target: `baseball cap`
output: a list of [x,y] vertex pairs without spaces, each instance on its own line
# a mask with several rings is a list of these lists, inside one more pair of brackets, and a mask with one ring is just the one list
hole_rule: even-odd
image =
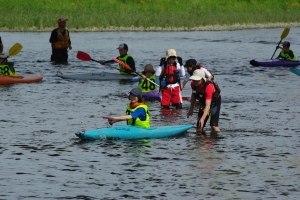
[[192,80],[198,80],[196,81],[203,79],[205,80],[203,81],[206,81],[205,72],[201,69],[196,69],[193,74],[189,79]]
[[170,49],[166,51],[166,59],[169,59],[167,58],[174,56],[172,57],[177,57],[176,51],[174,49]]
[[59,23],[68,21],[68,19],[66,18],[59,18],[57,22]]
[[128,48],[127,44],[123,43],[122,44],[121,43],[117,49],[123,49],[128,50]]
[[7,54],[1,53],[0,56],[0,58],[7,58]]
[[137,88],[133,88],[130,92],[130,94],[132,94],[136,96],[142,96],[142,92],[141,89]]
[[197,62],[195,59],[191,59],[187,60],[185,65],[184,66],[184,67],[188,67],[194,65],[196,66]]

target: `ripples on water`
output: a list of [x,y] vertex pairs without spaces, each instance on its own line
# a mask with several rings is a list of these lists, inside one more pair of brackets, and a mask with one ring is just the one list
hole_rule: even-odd
[[[263,29],[257,30],[210,32],[142,33],[70,33],[74,49],[69,52],[69,66],[56,66],[49,63],[50,56],[49,33],[0,33],[5,46],[6,52],[17,41],[25,47],[19,54],[11,58],[19,74],[32,73],[42,74],[45,78],[41,83],[1,86],[1,116],[0,120],[1,136],[0,154],[1,162],[0,199],[265,199],[269,198],[286,199],[296,199],[299,194],[299,145],[299,115],[300,111],[299,94],[299,77],[289,72],[288,68],[269,68],[251,67],[248,62],[252,59],[263,59],[271,57],[283,29]],[[117,71],[92,62],[83,62],[75,58],[78,50],[87,52],[95,59],[109,59],[118,55],[116,48],[122,42],[129,44],[129,51],[136,59],[138,71],[142,71],[143,66],[149,62],[156,66],[167,48],[174,48],[183,59],[195,58],[213,72],[222,90],[222,103],[220,125],[222,132],[218,135],[211,135],[207,126],[207,136],[195,135],[195,128],[190,129],[187,133],[179,137],[153,140],[125,141],[114,140],[83,142],[77,139],[73,132],[87,130],[108,126],[106,122],[100,118],[104,115],[118,115],[123,114],[127,100],[124,94],[136,85],[126,82],[108,81],[104,82],[64,80],[54,76],[58,70],[64,73],[80,73],[105,70],[111,72]],[[189,119],[185,117],[189,104],[185,101],[181,112],[173,111],[169,114],[161,113],[158,102],[148,102],[152,118],[152,126],[194,123],[196,115]],[[287,38],[291,42],[293,50],[300,56],[299,39],[300,28],[293,28]],[[185,88],[182,96],[190,96],[191,89]]]

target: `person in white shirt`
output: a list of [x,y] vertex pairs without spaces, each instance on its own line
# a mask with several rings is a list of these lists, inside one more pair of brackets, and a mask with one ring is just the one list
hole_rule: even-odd
[[[171,105],[175,107],[177,109],[182,109],[182,100],[180,84],[180,77],[186,76],[185,75],[185,71],[184,67],[182,63],[182,58],[177,56],[176,52],[174,49],[170,49],[166,51],[166,57],[161,58],[160,62],[160,66],[156,69],[155,76],[159,79],[160,85],[161,95],[161,104],[162,108],[166,108],[169,109]],[[177,59],[178,63],[175,60]]]
[[205,73],[205,77],[209,80],[213,80],[214,76],[202,65],[198,63],[197,62],[195,59],[191,59],[187,60],[185,65],[183,66],[187,68],[187,74],[186,72],[185,77],[183,83],[181,85],[181,89],[183,89],[187,83],[188,82],[190,81],[190,76],[192,76],[195,70],[198,69],[202,69]]

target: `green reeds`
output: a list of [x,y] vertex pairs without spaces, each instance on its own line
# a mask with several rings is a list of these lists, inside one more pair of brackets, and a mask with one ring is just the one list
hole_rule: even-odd
[[299,24],[300,0],[29,0],[0,0],[0,11],[2,15],[0,22],[0,30],[4,31],[7,30],[23,31],[30,30],[42,31],[51,29],[57,26],[57,18],[64,17],[69,19],[67,27],[73,30],[109,30],[113,29],[140,30],[194,30],[201,27],[214,26],[230,26],[238,24],[242,25],[279,23],[284,24],[288,24],[292,23]]

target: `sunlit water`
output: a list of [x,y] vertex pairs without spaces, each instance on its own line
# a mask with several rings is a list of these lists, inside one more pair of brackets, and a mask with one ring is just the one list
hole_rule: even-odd
[[[300,77],[290,72],[288,68],[280,67],[273,68],[253,67],[248,64],[251,59],[268,59],[272,56],[283,29],[263,29],[255,30],[208,32],[151,32],[71,33],[73,49],[69,53],[69,65],[54,65],[49,62],[51,51],[49,41],[50,33],[0,33],[6,52],[17,42],[23,45],[22,52],[11,58],[19,74],[42,74],[44,78],[41,83],[0,86],[1,98],[1,111],[0,126],[1,130],[0,157],[0,199],[298,199],[300,192],[299,170],[300,160],[299,147],[300,89]],[[175,48],[184,61],[194,57],[212,72],[222,91],[222,105],[219,125],[222,133],[215,135],[209,134],[209,126],[206,127],[207,136],[196,135],[194,127],[181,136],[174,138],[133,141],[105,141],[81,142],[73,133],[77,131],[106,127],[107,123],[101,117],[105,115],[123,115],[127,101],[125,94],[136,84],[117,81],[87,81],[65,80],[55,76],[57,71],[67,74],[104,71],[117,72],[114,68],[102,66],[94,62],[84,62],[76,58],[77,50],[85,51],[97,60],[107,60],[118,55],[117,46],[125,41],[129,46],[129,52],[135,58],[138,71],[142,71],[144,65],[151,63],[156,67],[168,48]],[[152,126],[195,123],[196,114],[191,118],[185,118],[190,103],[186,100],[183,105],[184,109],[178,112],[173,110],[170,114],[161,113],[159,102],[147,102],[150,110]],[[300,28],[292,28],[286,39],[292,43],[291,47],[300,59]],[[183,96],[190,96],[191,89],[187,86],[183,91]]]

